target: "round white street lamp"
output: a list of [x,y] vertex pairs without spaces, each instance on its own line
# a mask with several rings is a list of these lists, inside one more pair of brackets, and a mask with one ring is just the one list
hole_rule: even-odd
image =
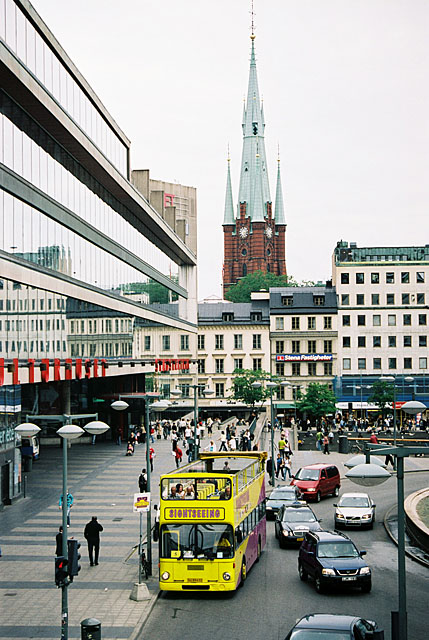
[[257,389],[257,388],[261,388],[262,387],[262,383],[258,381],[256,381],[250,384],[251,387]]
[[80,427],[72,424],[68,424],[58,429],[56,433],[66,440],[72,440],[78,438],[84,434],[84,430]]
[[424,412],[427,408],[425,404],[419,401],[413,400],[405,403],[401,407],[402,410],[406,413],[411,415],[415,415],[419,413]]
[[[360,454],[353,457],[349,461],[344,462],[344,466],[350,469],[362,464],[366,464],[366,455]],[[376,465],[386,468],[386,466],[381,459],[375,456],[370,456],[370,463]]]
[[174,389],[170,391],[170,396],[178,398],[179,397],[182,395],[182,391],[179,389]]
[[92,421],[90,422],[84,426],[85,431],[93,435],[98,435],[104,433],[110,429],[109,425],[101,421]]
[[166,401],[156,401],[149,405],[149,409],[152,411],[156,411],[160,412],[165,410],[169,407],[168,406],[165,402]]
[[271,389],[272,389],[278,386],[278,384],[272,381],[267,381],[266,383],[266,387],[270,388]]
[[31,437],[36,435],[42,430],[38,426],[33,423],[23,423],[13,428],[16,434],[22,437]]
[[126,402],[122,400],[118,400],[111,403],[111,408],[117,411],[122,411],[126,410],[129,406],[130,405]]
[[381,484],[390,478],[391,474],[382,465],[371,463],[366,463],[362,464],[359,464],[351,468],[344,476],[356,484],[367,487],[374,486]]
[[203,389],[203,394],[206,395],[213,395],[215,393],[213,389],[209,389],[210,388],[206,389]]

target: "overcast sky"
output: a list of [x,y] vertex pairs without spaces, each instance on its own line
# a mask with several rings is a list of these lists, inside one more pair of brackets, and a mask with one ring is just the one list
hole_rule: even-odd
[[[266,126],[265,139],[272,198],[275,194],[277,145],[280,149],[287,229],[287,272],[298,279],[326,280],[331,275],[331,255],[337,240],[355,241],[360,246],[419,245],[428,243],[429,163],[429,5],[428,0],[255,0],[256,47],[259,87],[264,100]],[[150,168],[151,177],[197,187],[199,239],[199,298],[221,293],[223,250],[222,226],[225,192],[228,142],[230,146],[234,206],[237,200],[242,139],[241,124],[243,97],[247,89],[250,49],[250,0],[122,0],[32,0],[34,6],[131,141],[131,160],[133,169]]]

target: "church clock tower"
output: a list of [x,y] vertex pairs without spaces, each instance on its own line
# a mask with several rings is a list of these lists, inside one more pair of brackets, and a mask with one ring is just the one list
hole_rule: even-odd
[[230,170],[230,161],[228,157],[227,181],[223,227],[224,235],[223,294],[241,278],[256,271],[271,272],[277,275],[286,275],[285,244],[286,229],[280,171],[280,163],[278,159],[276,198],[274,212],[271,200],[265,150],[264,137],[265,125],[263,107],[260,100],[257,78],[255,50],[255,35],[252,28],[250,69],[247,99],[244,105],[242,125],[243,143],[238,204],[235,212],[233,203]]

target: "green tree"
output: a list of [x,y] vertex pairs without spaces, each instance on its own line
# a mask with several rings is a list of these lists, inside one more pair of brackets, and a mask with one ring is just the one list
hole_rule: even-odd
[[373,404],[377,406],[382,413],[383,419],[387,408],[388,410],[393,406],[394,396],[394,389],[392,384],[388,382],[382,380],[378,380],[373,383],[371,393],[368,398],[368,402]]
[[[164,285],[154,280],[150,279],[147,283],[129,283],[123,286],[124,293],[135,294],[143,293],[148,294],[150,304],[158,303],[165,304],[178,300],[178,295],[174,292],[173,292]],[[171,281],[178,283],[178,276],[172,276]]]
[[232,393],[232,398],[254,408],[258,402],[262,406],[263,402],[270,396],[270,391],[264,387],[264,385],[258,388],[251,387],[252,383],[262,381],[270,377],[269,373],[262,370],[255,371],[248,369],[236,369],[233,373],[233,385],[230,390]]
[[314,418],[320,418],[325,415],[335,413],[336,407],[336,397],[333,391],[326,384],[310,383],[305,393],[301,395],[301,397],[297,399],[296,405],[299,410],[306,413]]
[[293,276],[281,276],[259,270],[253,273],[251,273],[240,279],[238,283],[232,286],[225,295],[226,299],[232,302],[251,302],[251,292],[264,290],[268,291],[270,287],[287,287],[314,286],[314,282],[308,281],[299,283]]

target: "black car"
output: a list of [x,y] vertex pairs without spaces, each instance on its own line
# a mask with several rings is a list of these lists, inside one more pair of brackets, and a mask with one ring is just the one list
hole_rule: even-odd
[[310,614],[300,619],[286,637],[285,640],[360,640],[384,640],[384,631],[378,627],[376,622],[353,616],[329,614]]
[[300,503],[293,503],[290,505],[283,505],[277,513],[275,524],[275,533],[276,537],[279,541],[279,546],[282,548],[289,544],[302,543],[307,532],[312,531],[320,531],[321,529],[319,522],[311,508],[307,505]]
[[281,507],[285,504],[291,504],[300,500],[301,493],[297,486],[285,486],[273,489],[266,502],[266,513],[267,519],[273,520]]
[[306,581],[310,575],[315,581],[316,590],[320,593],[328,587],[338,586],[342,587],[359,587],[364,592],[371,592],[371,571],[362,558],[367,552],[359,551],[351,540],[344,534],[337,532],[330,532],[320,531],[307,533],[299,550],[298,563],[298,569],[301,580]]

